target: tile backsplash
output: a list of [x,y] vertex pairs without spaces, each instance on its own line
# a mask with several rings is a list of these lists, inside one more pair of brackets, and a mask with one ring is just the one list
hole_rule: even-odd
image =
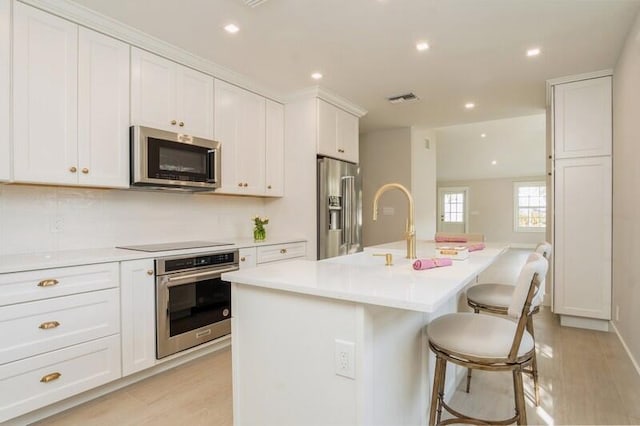
[[11,185],[0,185],[0,255],[89,248],[110,247],[121,245],[155,243],[204,239],[218,240],[252,238],[252,215],[264,215],[264,202],[262,198],[156,191],[145,191]]

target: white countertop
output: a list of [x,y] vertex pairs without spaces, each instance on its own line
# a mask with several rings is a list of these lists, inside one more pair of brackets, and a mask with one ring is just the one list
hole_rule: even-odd
[[0,256],[0,273],[7,273],[90,264],[125,261],[130,260],[154,258],[187,254],[193,254],[232,249],[237,249],[305,241],[304,239],[284,238],[270,238],[266,241],[257,243],[249,239],[240,240],[236,239],[220,239],[231,244],[222,246],[204,247],[194,249],[172,250],[153,253],[115,248],[100,248],[34,253],[16,254]]
[[[342,300],[424,312],[433,312],[470,282],[481,272],[489,266],[508,248],[507,244],[490,244],[483,250],[470,253],[469,259],[454,261],[452,266],[416,271],[412,269],[412,261],[404,258],[405,251],[397,249],[405,242],[399,242],[370,248],[361,253],[318,261],[296,260],[227,273],[223,275],[223,279],[241,284],[281,290]],[[435,246],[434,242],[420,241],[418,245],[418,257],[433,257]],[[376,252],[390,252],[394,254],[394,265],[389,267],[385,266],[385,258],[372,256],[372,250]]]

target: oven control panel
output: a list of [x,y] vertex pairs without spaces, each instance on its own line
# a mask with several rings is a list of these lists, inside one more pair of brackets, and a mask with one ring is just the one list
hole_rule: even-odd
[[156,260],[158,274],[169,273],[173,273],[181,271],[218,266],[233,265],[238,263],[238,252],[237,251],[230,251],[195,255],[191,256],[183,256],[171,258],[165,258]]

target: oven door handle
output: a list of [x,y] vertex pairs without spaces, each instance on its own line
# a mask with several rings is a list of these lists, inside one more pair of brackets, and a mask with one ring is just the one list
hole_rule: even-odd
[[240,268],[234,267],[229,267],[231,268],[218,269],[214,271],[209,271],[197,273],[176,276],[167,278],[167,286],[169,287],[187,284],[189,283],[178,283],[186,280],[190,280],[199,278],[214,277],[221,275],[223,273],[235,271]]

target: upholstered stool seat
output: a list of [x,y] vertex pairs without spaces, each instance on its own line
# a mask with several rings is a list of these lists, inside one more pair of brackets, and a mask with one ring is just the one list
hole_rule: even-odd
[[483,283],[469,288],[466,293],[467,299],[480,306],[500,308],[506,312],[512,297],[515,286],[507,284]]
[[[517,323],[505,318],[486,315],[478,315],[471,313],[455,313],[439,317],[429,324],[427,331],[429,341],[438,346],[445,349],[450,353],[469,358],[507,359],[513,343],[513,337],[516,332]],[[534,347],[533,337],[525,331],[516,357],[521,357],[532,351]]]

